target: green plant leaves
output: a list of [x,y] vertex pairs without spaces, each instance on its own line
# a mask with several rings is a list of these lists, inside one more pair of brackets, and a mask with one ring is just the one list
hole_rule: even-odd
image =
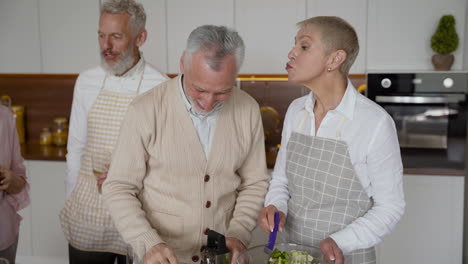
[[431,47],[436,53],[443,54],[447,54],[451,53],[457,49],[459,44],[459,38],[455,28],[455,19],[453,15],[443,15],[440,20],[437,29],[433,35],[431,39]]

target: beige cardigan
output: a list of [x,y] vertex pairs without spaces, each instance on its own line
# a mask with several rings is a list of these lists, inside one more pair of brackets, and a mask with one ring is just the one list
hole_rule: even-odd
[[200,247],[206,244],[205,228],[212,229],[229,237],[236,237],[247,246],[256,223],[257,215],[263,204],[269,180],[265,164],[264,139],[259,108],[254,99],[239,89],[234,88],[230,98],[226,101],[219,114],[208,160],[206,160],[199,138],[185,107],[178,88],[179,76],[156,87],[139,97],[131,104],[121,128],[120,135],[112,160],[112,164],[106,181],[103,188],[104,199],[116,226],[126,242],[131,244],[143,242],[147,250],[159,243],[164,242],[174,249],[180,261],[191,261],[192,256],[200,255]]

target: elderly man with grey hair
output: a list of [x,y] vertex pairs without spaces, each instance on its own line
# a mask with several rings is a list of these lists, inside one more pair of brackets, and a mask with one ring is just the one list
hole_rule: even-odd
[[201,257],[201,248],[207,244],[206,232],[210,229],[226,235],[227,246],[235,258],[248,244],[266,193],[269,179],[266,168],[263,132],[259,107],[255,100],[241,90],[235,87],[236,77],[244,58],[244,44],[238,33],[223,26],[204,25],[195,29],[189,36],[186,49],[180,60],[181,75],[162,84],[138,98],[131,104],[124,121],[112,160],[108,178],[103,187],[104,200],[116,225],[126,242],[130,243],[140,256],[144,255],[145,263],[168,263],[173,264],[199,262]]
[[127,251],[127,245],[122,239],[114,226],[107,210],[103,205],[100,191],[102,183],[105,179],[108,162],[116,142],[121,122],[129,104],[135,97],[165,81],[167,77],[145,61],[139,49],[145,42],[147,35],[145,27],[146,15],[143,6],[132,0],[108,0],[103,3],[99,19],[98,40],[100,48],[101,65],[85,71],[80,74],[75,84],[68,141],[66,190],[67,188],[67,200],[60,216],[63,231],[69,243],[69,259],[71,264],[78,263],[104,263],[114,264],[115,258],[120,263],[125,263],[125,255]]

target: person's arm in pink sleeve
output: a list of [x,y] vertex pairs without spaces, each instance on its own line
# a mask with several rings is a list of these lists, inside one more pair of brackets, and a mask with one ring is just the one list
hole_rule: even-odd
[[21,154],[17,131],[13,120],[10,127],[11,130],[9,134],[10,135],[9,139],[13,142],[11,152],[12,157],[10,167],[11,172],[13,173],[13,177],[16,177],[17,184],[23,185],[21,189],[18,193],[12,194],[7,192],[6,199],[12,206],[17,212],[29,205],[30,201],[29,192],[29,185],[27,181],[26,174],[26,170],[24,164],[24,160]]

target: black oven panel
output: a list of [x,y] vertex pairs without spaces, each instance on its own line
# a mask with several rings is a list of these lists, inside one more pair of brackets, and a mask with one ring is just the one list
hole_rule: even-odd
[[[367,96],[385,109],[394,120],[402,153],[405,157],[404,163],[415,159],[423,162],[428,162],[427,166],[433,166],[441,163],[445,167],[459,168],[464,167],[464,158],[467,130],[467,118],[468,72],[433,72],[429,73],[368,73]],[[431,162],[431,155],[437,162]]]
[[468,73],[461,72],[455,73],[396,73],[386,74],[384,73],[368,74],[367,86],[368,88],[368,97],[373,99],[378,95],[397,95],[402,96],[407,95],[412,96],[416,94],[445,94],[456,93],[467,94],[468,78]]

